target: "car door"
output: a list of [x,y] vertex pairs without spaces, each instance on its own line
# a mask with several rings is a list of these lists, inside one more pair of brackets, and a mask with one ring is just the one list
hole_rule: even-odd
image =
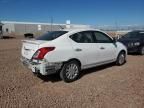
[[112,38],[111,38],[107,35],[104,33],[99,31],[95,31],[94,34],[94,36],[96,39],[95,45],[96,44],[95,46],[97,46],[97,48],[99,51],[100,57],[99,55],[100,61],[100,63],[105,63],[113,61],[115,58],[116,60],[117,55],[116,54],[117,50],[117,46],[116,43],[113,42]]
[[93,64],[98,62],[100,61],[99,57],[100,55],[99,50],[97,46],[95,46],[95,43],[94,38],[91,31],[84,31],[82,32],[76,33],[70,36],[70,37],[73,41],[72,42],[72,46],[74,50],[75,57],[79,59],[82,63],[82,65],[86,68],[91,66],[89,65],[93,65]]

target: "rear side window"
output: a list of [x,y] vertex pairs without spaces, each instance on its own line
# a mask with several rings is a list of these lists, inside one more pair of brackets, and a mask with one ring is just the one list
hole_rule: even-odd
[[69,37],[72,39],[72,40],[78,43],[94,43],[94,38],[93,40],[92,32],[88,31],[83,31],[85,32],[80,32],[75,34]]
[[94,35],[96,39],[96,43],[112,43],[112,39],[110,37],[103,33],[99,32],[94,32]]
[[38,40],[47,40],[48,41],[53,40],[67,33],[67,31],[51,31],[53,32],[49,32],[35,39]]

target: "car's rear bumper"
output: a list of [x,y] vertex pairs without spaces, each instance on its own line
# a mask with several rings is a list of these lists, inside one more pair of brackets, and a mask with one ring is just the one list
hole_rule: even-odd
[[22,56],[21,61],[25,67],[26,67],[32,70],[33,73],[37,73],[43,75],[48,75],[56,73],[61,67],[62,65],[62,63],[58,62],[60,63],[49,63],[44,61],[38,62],[33,62],[23,57]]

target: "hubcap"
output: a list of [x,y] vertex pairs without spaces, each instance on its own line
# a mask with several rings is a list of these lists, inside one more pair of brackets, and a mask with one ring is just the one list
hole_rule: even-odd
[[78,66],[75,64],[71,64],[67,66],[66,71],[66,77],[69,79],[73,79],[78,75],[79,69],[78,71]]
[[119,64],[123,64],[125,61],[125,55],[123,54],[122,53],[119,57]]

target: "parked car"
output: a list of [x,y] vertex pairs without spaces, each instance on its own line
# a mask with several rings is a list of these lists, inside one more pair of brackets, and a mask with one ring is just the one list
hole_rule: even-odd
[[129,53],[133,53],[136,52],[142,55],[144,55],[144,31],[138,30],[137,31],[133,31],[129,32],[120,38],[119,41],[123,43],[127,48]]
[[25,33],[24,36],[26,38],[34,38],[34,34],[32,33]]
[[22,53],[22,57],[21,59],[22,63],[33,71],[33,73],[38,73],[42,75],[47,75],[52,74],[57,72],[60,74],[60,78],[66,82],[70,82],[75,80],[77,79],[79,75],[81,70],[89,68],[114,62],[118,65],[120,65],[124,64],[126,60],[127,50],[125,46],[121,43],[116,41],[105,33],[99,30],[91,29],[73,29],[65,30],[67,29],[60,31],[53,31],[45,34],[39,37],[34,40],[23,40],[22,50],[21,55]]

